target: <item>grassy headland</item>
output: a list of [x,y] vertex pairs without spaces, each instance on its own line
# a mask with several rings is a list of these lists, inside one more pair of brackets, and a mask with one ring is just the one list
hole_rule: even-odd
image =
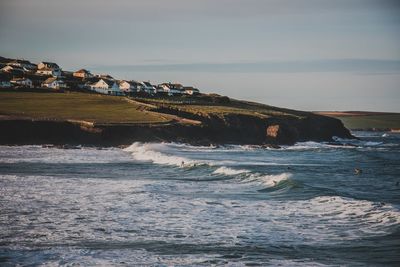
[[201,95],[194,97],[125,97],[73,92],[0,92],[0,144],[41,144],[46,143],[65,144],[126,145],[137,141],[150,142],[181,142],[204,145],[211,144],[292,144],[298,141],[312,140],[317,141],[331,140],[332,136],[351,138],[351,134],[343,126],[339,120],[318,115],[312,113],[279,108],[252,102],[234,100],[216,95]]
[[171,121],[175,118],[170,115],[162,113],[152,112],[149,110],[156,110],[161,107],[177,110],[202,116],[214,115],[219,116],[234,114],[247,115],[262,118],[267,118],[273,116],[285,116],[298,118],[302,117],[303,112],[279,108],[253,102],[239,101],[217,96],[209,97],[202,97],[186,99],[169,97],[165,98],[132,98],[73,92],[65,93],[57,93],[17,92],[0,92],[0,115],[48,120],[82,120],[97,123],[159,123]]
[[145,106],[135,102],[128,102],[125,97],[98,95],[100,94],[70,93],[43,93],[21,92],[0,92],[0,115],[30,118],[40,120],[82,120],[97,123],[161,123],[170,121],[172,119],[168,115],[155,113],[146,111]]
[[353,129],[357,129],[370,130],[374,129],[379,130],[400,129],[400,113],[395,113],[373,112],[353,112],[316,112],[319,114],[333,117],[341,120],[344,124],[346,128]]

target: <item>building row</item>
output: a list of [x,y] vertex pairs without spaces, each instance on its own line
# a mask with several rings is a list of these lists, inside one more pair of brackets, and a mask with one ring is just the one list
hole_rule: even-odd
[[89,70],[81,69],[74,72],[64,71],[55,63],[51,62],[42,62],[36,65],[26,60],[20,60],[16,59],[0,63],[0,88],[9,88],[16,87],[33,88],[66,89],[81,90],[85,91],[90,90],[101,94],[112,95],[133,95],[138,93],[142,93],[152,95],[160,94],[172,96],[187,95],[195,95],[200,93],[198,89],[191,86],[184,86],[179,83],[163,83],[155,85],[148,81],[124,80],[118,80],[107,74],[100,74],[94,75]]

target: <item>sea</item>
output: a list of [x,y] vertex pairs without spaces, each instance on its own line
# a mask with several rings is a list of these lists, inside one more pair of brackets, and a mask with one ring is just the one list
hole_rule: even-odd
[[400,134],[380,132],[352,132],[359,140],[343,140],[338,138],[333,142],[305,142],[279,148],[245,145],[197,146],[175,143],[135,143],[125,148],[74,147],[62,148],[47,146],[0,146],[0,266],[400,266]]

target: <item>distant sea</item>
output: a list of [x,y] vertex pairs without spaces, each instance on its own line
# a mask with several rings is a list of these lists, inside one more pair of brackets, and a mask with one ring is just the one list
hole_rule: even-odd
[[[256,146],[216,146],[199,147],[173,143],[135,143],[125,149],[111,148],[78,147],[71,149],[36,146],[0,146],[0,266],[35,265],[130,266],[134,265],[167,266],[206,266],[210,265],[251,266],[308,266],[369,265],[400,266],[400,135],[392,133],[366,132],[354,132],[361,140],[337,140],[333,143],[307,142],[275,149],[267,149]],[[355,174],[354,168],[360,169],[361,173]]]

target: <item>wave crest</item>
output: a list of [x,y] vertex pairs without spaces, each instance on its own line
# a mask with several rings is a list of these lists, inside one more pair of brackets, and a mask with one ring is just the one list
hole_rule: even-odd
[[175,155],[171,155],[171,151],[174,152],[174,149],[167,144],[159,143],[160,144],[150,143],[140,143],[136,142],[123,150],[127,152],[130,152],[135,160],[151,162],[157,164],[181,167],[191,167],[199,165],[206,165],[214,169],[211,174],[214,175],[239,176],[236,178],[240,179],[240,182],[258,184],[259,186],[271,188],[291,178],[293,174],[289,173],[284,173],[267,175],[255,172],[245,169],[236,169],[219,165],[219,162],[195,160],[180,156]]
[[161,152],[156,151],[157,146],[161,146],[156,144],[151,144],[133,143],[132,145],[124,149],[124,151],[130,152],[135,160],[152,162],[158,164],[176,166],[180,167],[181,166],[192,166],[197,163],[200,163],[181,156],[168,155]]
[[222,166],[223,167],[220,167],[213,172],[215,174],[221,174],[231,176],[247,173],[251,172],[249,171],[251,170],[241,169],[234,169]]

